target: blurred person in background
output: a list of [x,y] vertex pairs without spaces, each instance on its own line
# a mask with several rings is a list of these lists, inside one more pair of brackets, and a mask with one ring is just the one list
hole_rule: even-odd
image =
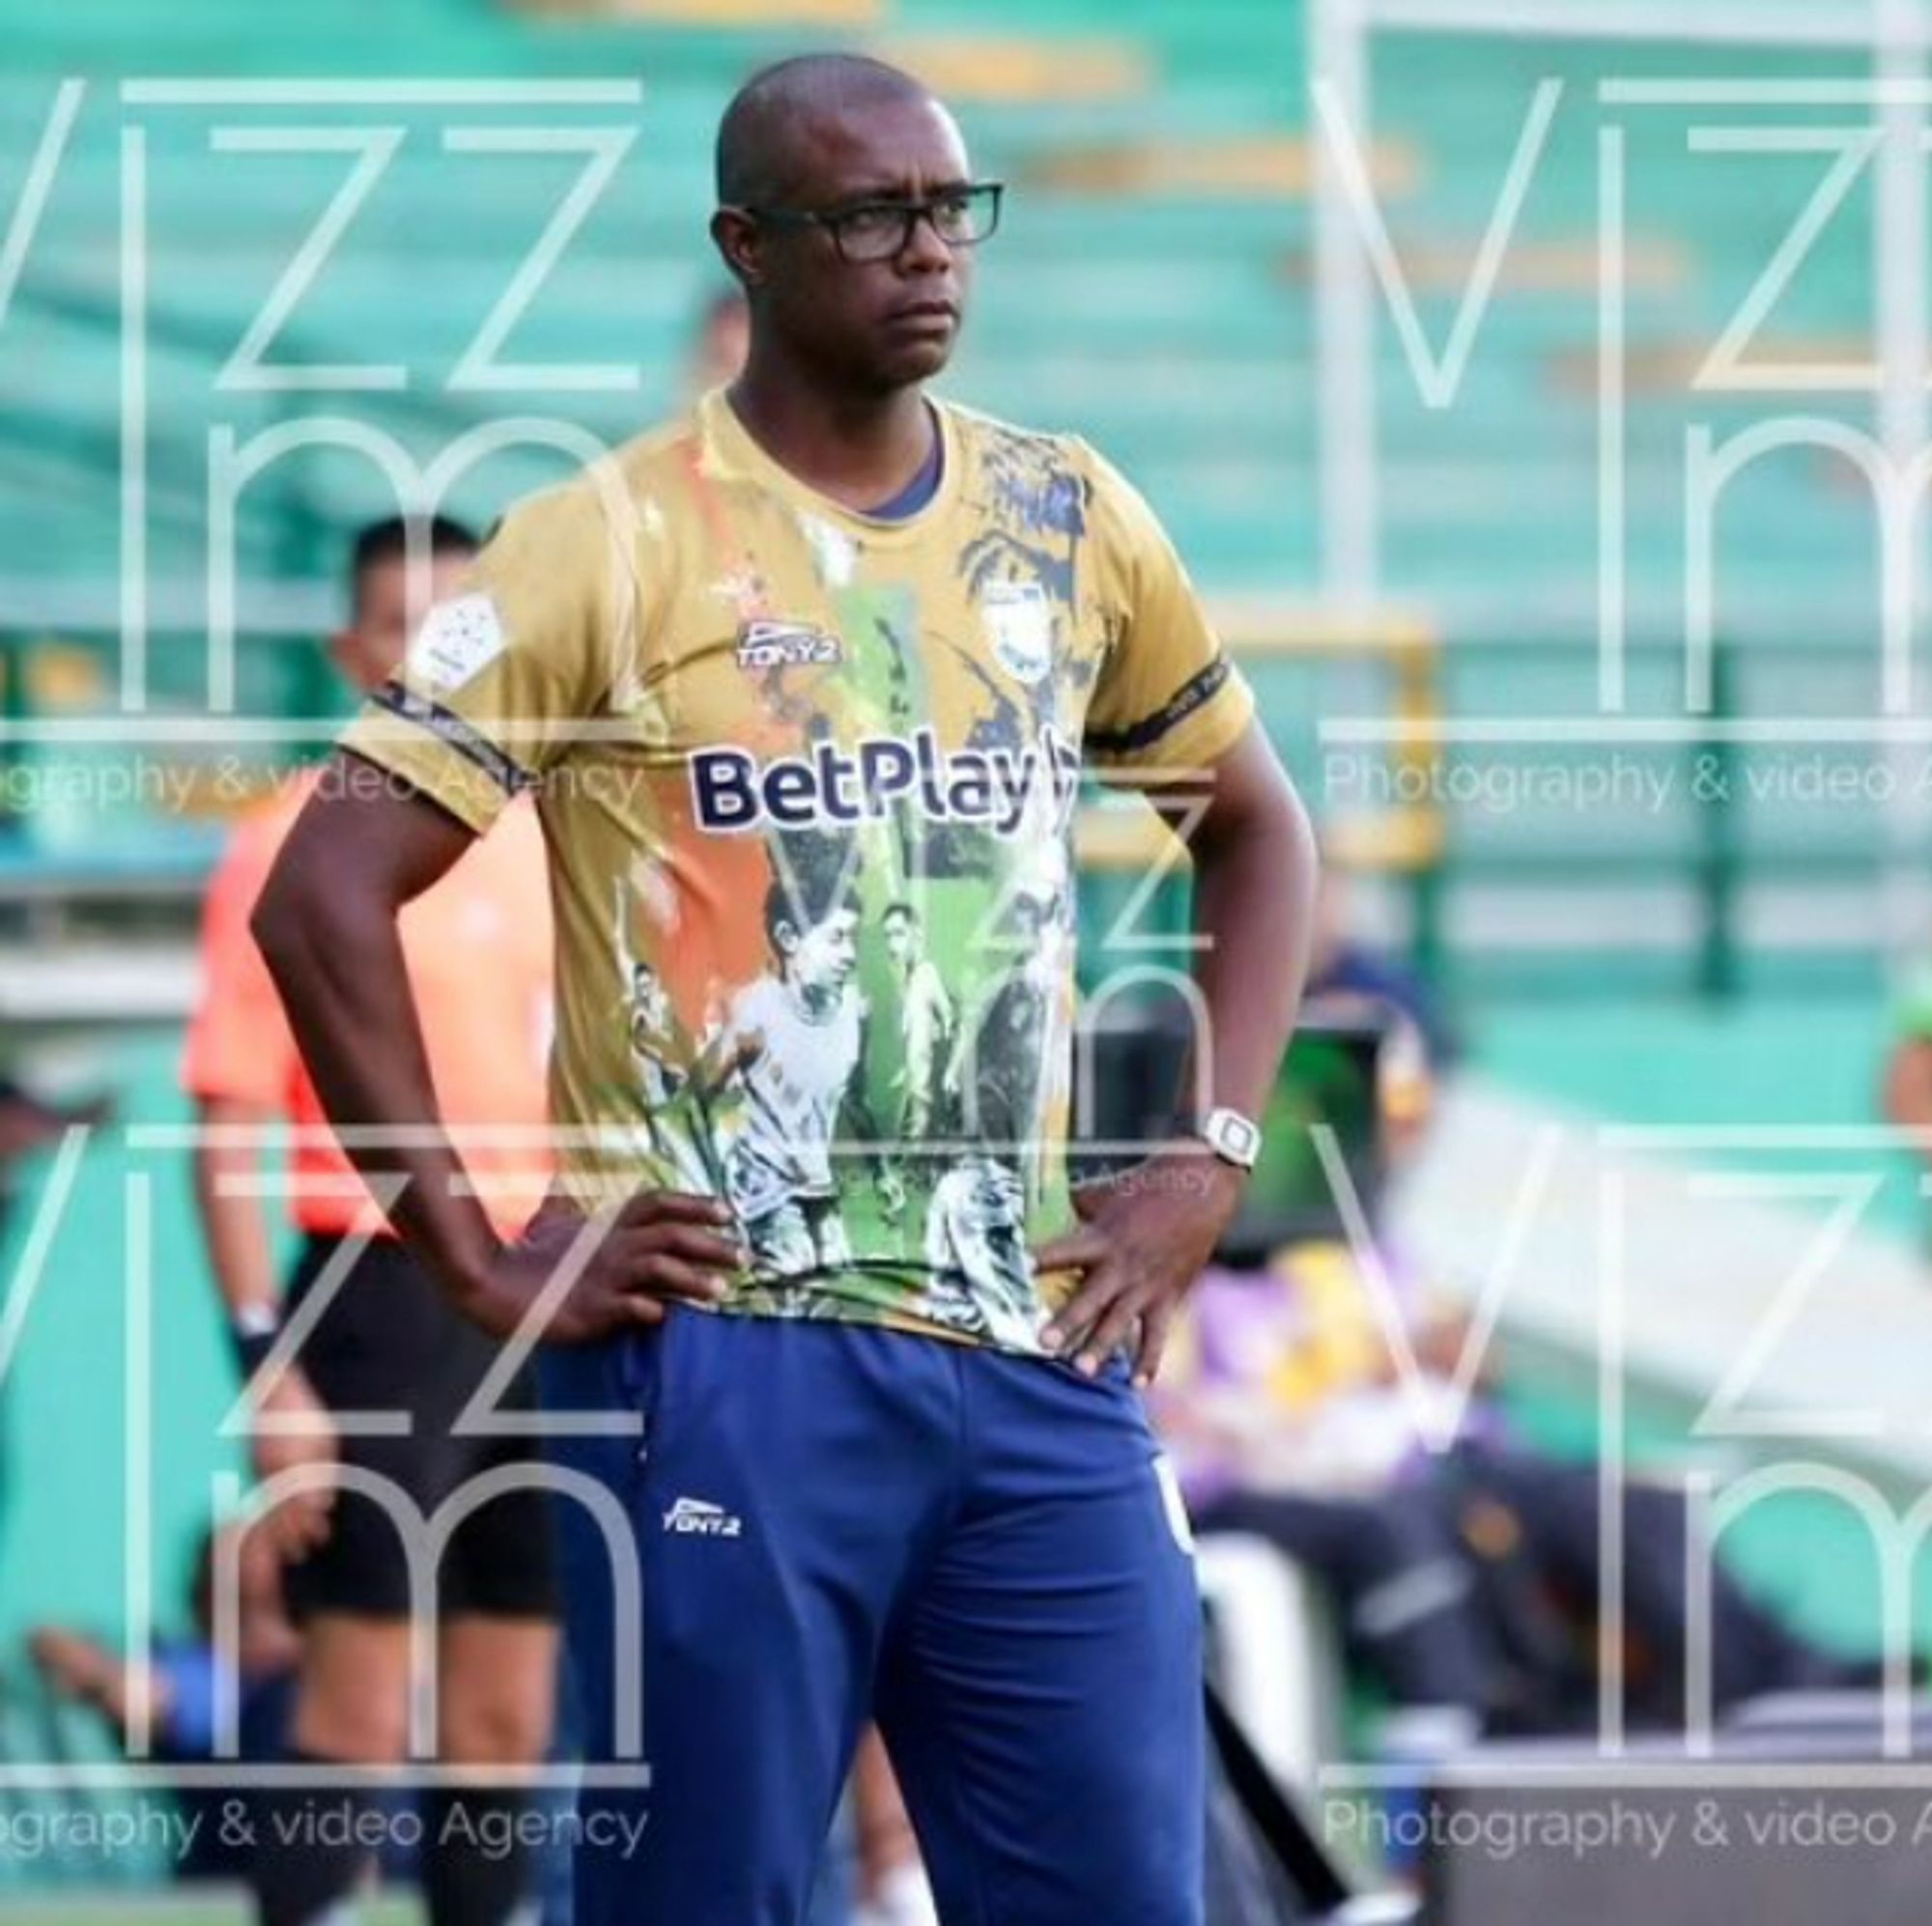
[[[286,1610],[279,1555],[268,1535],[231,1523],[205,1535],[195,1558],[191,1585],[191,1633],[183,1637],[156,1639],[145,1658],[130,1660],[125,1651],[73,1629],[45,1626],[29,1632],[28,1650],[51,1690],[99,1711],[121,1742],[136,1724],[149,1734],[155,1762],[199,1766],[232,1758],[242,1766],[274,1762],[282,1757],[295,1692],[299,1636]],[[186,1821],[187,1849],[175,1873],[185,1879],[243,1879],[250,1871],[248,1849],[220,1821],[236,1788],[202,1784],[178,1789],[173,1797]],[[237,1697],[236,1752],[228,1753],[219,1745],[217,1668],[232,1667]],[[235,1585],[235,1643],[227,1654],[215,1650],[215,1585],[231,1572]]]
[[1375,1008],[1413,1029],[1428,1068],[1437,1072],[1448,1067],[1458,1056],[1458,1043],[1434,988],[1416,969],[1362,934],[1348,872],[1331,852],[1325,851],[1318,892],[1307,996],[1332,1014],[1345,1014],[1350,1005]]
[[[516,1485],[469,1515],[443,1549],[435,1600],[413,1600],[400,1530],[371,1496],[334,1487],[337,1462],[384,1480],[425,1517],[483,1474],[542,1465],[539,1442],[452,1428],[497,1357],[497,1345],[454,1312],[394,1234],[332,1135],[247,923],[281,841],[322,777],[310,771],[243,821],[211,885],[204,915],[201,995],[188,1033],[183,1077],[204,1129],[194,1157],[195,1200],[240,1369],[257,1402],[254,1459],[261,1478],[307,1474],[317,1482],[276,1502],[262,1523],[291,1562],[288,1591],[303,1635],[290,1758],[306,1766],[403,1764],[412,1696],[411,1611],[437,1608],[438,1761],[475,1778],[425,1794],[423,1883],[435,1926],[503,1926],[526,1901],[526,1852],[489,1850],[490,1831],[526,1809],[519,1772],[543,1759],[550,1733],[556,1651],[556,1594],[548,1491]],[[401,930],[406,966],[424,1024],[429,1067],[453,1127],[523,1133],[519,1141],[480,1143],[469,1154],[480,1200],[506,1235],[522,1227],[549,1176],[545,1062],[553,1015],[549,885],[534,809],[526,803],[408,912]],[[350,622],[329,646],[340,670],[363,692],[397,672],[416,615],[432,602],[445,609],[476,546],[467,529],[442,518],[372,524],[353,545]],[[310,1926],[334,1914],[369,1871],[364,1850],[301,1829],[258,1855],[253,1875],[263,1926]],[[259,1166],[269,1126],[292,1126],[292,1214],[301,1241],[285,1294],[277,1289]],[[320,1313],[287,1366],[262,1369],[289,1316]],[[407,1413],[408,1435],[365,1435],[333,1414]],[[294,1789],[266,1795],[261,1838],[312,1796]],[[425,625],[417,646],[448,655],[463,650],[460,607],[455,627]],[[528,1409],[534,1393],[523,1374],[498,1408]]]
[[1361,935],[1349,876],[1330,852],[1325,852],[1318,891],[1306,998],[1336,1019],[1369,1016],[1387,1027],[1379,1061],[1384,1152],[1399,1162],[1418,1149],[1433,1117],[1441,1079],[1453,1065],[1460,1050],[1435,991],[1423,976],[1385,947]]
[[750,310],[742,289],[734,285],[720,289],[708,298],[702,309],[684,376],[684,401],[693,404],[712,390],[728,386],[742,372],[750,343]]
[[[1392,1711],[1378,1738],[1387,1754],[1411,1761],[1460,1749],[1478,1736],[1586,1730],[1597,1715],[1602,1493],[1596,1463],[1556,1459],[1521,1436],[1496,1401],[1492,1348],[1464,1399],[1456,1376],[1471,1334],[1465,1314],[1436,1296],[1394,1253],[1318,1241],[1285,1248],[1263,1271],[1208,1270],[1194,1297],[1155,1401],[1156,1420],[1177,1461],[1199,1531],[1256,1533],[1315,1573],[1333,1593],[1348,1649],[1388,1692]],[[1681,1487],[1634,1474],[1626,1487],[1623,1542],[1628,1714],[1634,1726],[1675,1728],[1685,1720],[1690,1513]],[[1712,1570],[1713,1703],[1719,1713],[1766,1692],[1872,1686],[1875,1666],[1822,1651],[1757,1603],[1719,1563]],[[1407,1345],[1413,1367],[1405,1377],[1397,1346]]]
[[[22,1163],[73,1128],[92,1129],[111,1121],[115,1111],[114,1098],[104,1093],[68,1103],[42,1096],[12,1076],[0,1075],[0,1235],[4,1235],[11,1215]],[[0,1424],[0,1524],[5,1521],[11,1491],[12,1464],[9,1448],[9,1428]],[[7,1402],[5,1374],[0,1372],[0,1414],[5,1412]]]
[[1170,1364],[1153,1395],[1154,1422],[1172,1455],[1198,1532],[1245,1532],[1265,1538],[1330,1590],[1348,1654],[1377,1679],[1391,1704],[1379,1740],[1385,1751],[1403,1756],[1453,1751],[1473,1742],[1490,1723],[1502,1657],[1476,1579],[1436,1483],[1398,1475],[1417,1447],[1414,1418],[1389,1381],[1387,1343],[1339,1244],[1311,1244],[1282,1252],[1265,1271],[1208,1270],[1176,1334]]
[[21,1157],[51,1143],[72,1127],[97,1127],[110,1120],[114,1113],[114,1101],[104,1093],[67,1104],[42,1097],[11,1076],[0,1076],[0,1195],[11,1179],[14,1167]]
[[1920,1162],[1932,1161],[1932,962],[1920,967],[1907,978],[1891,1015],[1893,1041],[1885,1066],[1881,1099],[1884,1114],[1894,1126],[1920,1134],[1916,1149]]

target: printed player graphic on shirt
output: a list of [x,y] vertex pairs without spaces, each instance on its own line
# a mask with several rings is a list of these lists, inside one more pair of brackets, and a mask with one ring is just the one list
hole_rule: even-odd
[[517,791],[534,790],[554,873],[559,1005],[551,1108],[570,1131],[563,1179],[588,1203],[655,1184],[705,1191],[728,1202],[752,1255],[726,1310],[884,1321],[1030,1351],[1067,1280],[1035,1277],[1027,1251],[1070,1221],[1065,1160],[1073,1038],[1071,823],[1083,763],[1131,770],[1197,768],[1231,746],[1253,713],[1163,532],[1134,490],[1077,439],[1023,433],[952,406],[940,407],[944,474],[933,501],[904,522],[870,519],[817,496],[777,467],[713,394],[685,421],[626,447],[510,515],[465,584],[466,609],[364,712],[347,741],[482,830]]
[[780,1277],[805,1276],[845,1267],[853,1258],[842,1217],[834,1145],[861,1060],[864,1006],[855,983],[859,898],[835,885],[814,894],[802,877],[790,889],[781,876],[767,892],[766,927],[776,968],[735,992],[722,1033],[738,1057],[743,1099],[724,1157],[726,1193],[749,1238],[757,1269]]

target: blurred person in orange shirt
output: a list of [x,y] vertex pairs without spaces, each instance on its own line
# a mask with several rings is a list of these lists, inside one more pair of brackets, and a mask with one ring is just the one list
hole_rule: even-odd
[[1384,1153],[1399,1163],[1419,1148],[1435,1110],[1439,1084],[1459,1056],[1458,1039],[1431,984],[1391,950],[1363,935],[1343,860],[1331,842],[1325,845],[1317,897],[1306,999],[1336,1019],[1372,1018],[1386,1028],[1379,1067]]
[[[307,1474],[263,1523],[290,1562],[289,1594],[303,1633],[292,1753],[308,1766],[401,1764],[407,1753],[413,1612],[437,1611],[438,1758],[476,1781],[433,1794],[423,1816],[425,1891],[434,1926],[502,1926],[526,1900],[526,1854],[484,1847],[524,1806],[516,1775],[543,1758],[551,1728],[558,1614],[547,1491],[537,1483],[513,1485],[465,1517],[442,1549],[431,1599],[414,1599],[402,1532],[377,1500],[328,1476],[335,1464],[380,1479],[406,1522],[455,1513],[470,1481],[541,1461],[540,1440],[491,1431],[488,1401],[461,1430],[456,1423],[498,1355],[497,1345],[454,1312],[402,1245],[329,1129],[247,923],[283,838],[322,777],[311,770],[242,822],[204,906],[201,995],[188,1034],[183,1079],[205,1126],[194,1157],[195,1191],[212,1267],[259,1417],[252,1453],[259,1477]],[[545,1071],[552,1019],[552,915],[536,811],[526,802],[402,917],[402,938],[435,1088],[486,1208],[503,1234],[515,1234],[534,1208],[550,1176]],[[364,693],[397,672],[418,614],[449,601],[476,544],[457,524],[439,518],[412,525],[397,518],[365,527],[354,546],[351,622],[329,644],[336,666]],[[307,1926],[333,1913],[370,1871],[366,1847],[283,1835],[281,1807],[301,1796],[276,1792],[261,1814],[254,1883],[264,1926]],[[277,1290],[259,1163],[265,1131],[290,1126],[290,1211],[301,1241],[285,1294]],[[261,1370],[287,1318],[314,1317],[286,1368]],[[407,1414],[406,1435],[364,1435],[375,1413]],[[523,1372],[497,1408],[528,1411],[535,1395]],[[417,646],[461,644],[446,619]],[[330,1808],[357,1797],[330,1787]]]
[[734,284],[720,289],[703,304],[684,376],[684,390],[687,401],[695,402],[712,389],[730,385],[742,373],[750,342],[750,309],[742,289]]

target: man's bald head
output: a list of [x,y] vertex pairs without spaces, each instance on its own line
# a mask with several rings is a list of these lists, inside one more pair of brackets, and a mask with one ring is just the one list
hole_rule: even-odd
[[810,163],[810,130],[815,125],[888,105],[931,100],[929,91],[910,74],[887,63],[858,54],[827,53],[793,57],[754,73],[731,100],[720,126],[716,154],[717,196],[722,207],[783,206]]
[[[751,328],[748,369],[783,367],[785,382],[808,381],[838,392],[877,397],[913,387],[942,371],[951,354],[972,279],[971,241],[946,238],[960,218],[958,196],[972,187],[970,160],[959,127],[923,85],[897,68],[863,56],[833,54],[790,59],[753,75],[729,105],[720,128],[717,156],[719,202],[709,227],[724,263],[747,293]],[[856,249],[849,244],[853,222],[864,220],[867,241]]]

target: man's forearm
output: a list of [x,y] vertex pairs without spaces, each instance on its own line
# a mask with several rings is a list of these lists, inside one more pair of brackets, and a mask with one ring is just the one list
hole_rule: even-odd
[[318,1093],[349,1157],[369,1184],[394,1230],[457,1297],[465,1295],[488,1268],[499,1245],[486,1215],[468,1186],[461,1161],[442,1127],[393,909],[348,878],[333,878],[325,893],[312,866],[301,864],[278,870],[252,925]]
[[1306,975],[1317,868],[1315,841],[1304,808],[1285,782],[1279,790],[1219,823],[1211,816],[1194,840],[1194,928],[1201,945],[1194,967],[1210,1026],[1208,1089],[1213,1103],[1258,1118],[1264,1109],[1294,1024]]
[[200,1120],[208,1136],[197,1146],[193,1159],[196,1204],[213,1274],[231,1324],[242,1323],[273,1309],[277,1297],[269,1229],[261,1199],[248,1193],[248,1182],[258,1168],[260,1144],[223,1142],[226,1132],[250,1121],[220,1105],[206,1105]]

